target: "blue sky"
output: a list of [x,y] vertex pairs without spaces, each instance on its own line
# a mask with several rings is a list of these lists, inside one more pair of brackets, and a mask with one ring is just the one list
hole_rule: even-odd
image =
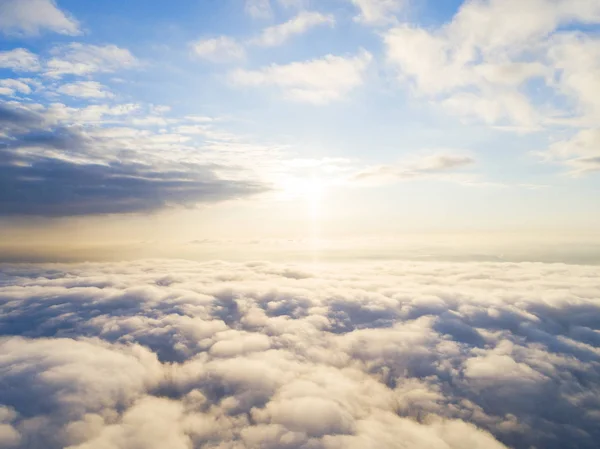
[[153,2],[6,0],[0,4],[0,102],[2,122],[0,150],[7,156],[0,167],[4,193],[0,195],[0,227],[16,242],[33,233],[40,242],[69,241],[74,234],[84,242],[171,241],[175,232],[181,242],[206,238],[325,238],[432,231],[582,232],[596,229],[600,222],[598,203],[600,160],[600,4],[594,0],[479,1],[373,0],[242,0]]

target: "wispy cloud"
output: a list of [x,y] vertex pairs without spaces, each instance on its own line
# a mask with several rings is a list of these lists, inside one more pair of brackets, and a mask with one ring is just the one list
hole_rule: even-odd
[[17,72],[36,72],[42,69],[37,55],[34,54],[28,50],[23,48],[18,48],[13,50],[5,51],[0,52],[0,68],[4,68],[13,70]]
[[395,14],[399,13],[407,5],[407,0],[351,0],[354,5],[360,10],[360,14],[354,18],[356,21],[371,25],[383,25],[393,23],[396,19]]
[[53,57],[47,61],[45,69],[45,75],[54,78],[59,78],[65,75],[76,75],[80,76],[98,72],[105,73],[109,73],[125,69],[136,67],[140,65],[140,61],[126,49],[113,45],[107,45],[101,46],[77,43],[72,43],[67,45],[55,47],[52,51]]
[[565,165],[568,169],[568,173],[573,176],[578,176],[600,171],[600,129],[585,129],[580,131],[570,138],[556,142],[550,145],[547,151],[538,154],[545,160],[551,162],[556,162]]
[[263,19],[272,17],[272,10],[270,0],[245,0],[245,10],[247,14],[254,18],[258,18]]
[[444,179],[447,174],[464,168],[474,164],[476,160],[471,156],[463,154],[445,152],[438,152],[420,157],[416,157],[394,164],[380,165],[364,169],[353,175],[351,179],[356,182],[377,183],[391,182],[401,180],[409,180],[423,178],[439,178]]
[[0,4],[0,31],[6,34],[13,34],[29,36],[40,34],[43,31],[50,31],[67,35],[77,35],[81,34],[81,30],[77,21],[67,13],[58,8],[54,0],[3,0]]
[[111,92],[106,89],[107,88],[100,83],[95,81],[79,81],[79,82],[63,84],[56,90],[60,93],[71,96],[83,98],[108,98],[113,96]]
[[276,46],[281,45],[293,36],[305,33],[312,28],[321,25],[326,25],[333,26],[335,23],[335,18],[331,15],[325,15],[317,12],[305,11],[301,11],[298,15],[286,22],[276,25],[264,29],[260,36],[254,39],[250,40],[251,44],[262,46]]
[[234,85],[254,87],[263,86],[276,86],[282,90],[286,98],[296,101],[318,104],[324,104],[341,99],[354,89],[363,84],[366,70],[372,58],[371,54],[363,50],[355,56],[347,57],[328,55],[323,58],[283,65],[274,64],[259,70],[249,70],[239,69],[230,73],[230,80]]
[[226,62],[238,61],[245,58],[245,50],[243,46],[234,39],[226,36],[222,36],[216,38],[202,39],[195,41],[190,44],[194,55],[195,56],[215,62],[221,63]]

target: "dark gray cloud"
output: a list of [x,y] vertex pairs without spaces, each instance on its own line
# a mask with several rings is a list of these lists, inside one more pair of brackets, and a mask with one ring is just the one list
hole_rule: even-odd
[[214,172],[217,167],[206,164],[154,160],[144,153],[144,149],[119,148],[120,142],[103,140],[81,126],[46,126],[53,120],[30,108],[12,104],[2,104],[0,108],[0,130],[6,135],[0,138],[0,215],[70,216],[75,215],[125,213],[151,211],[174,205],[190,206],[198,203],[215,202],[243,197],[264,191],[268,188],[259,181],[223,179]]
[[35,126],[40,126],[43,122],[43,117],[37,112],[27,108],[22,107],[15,103],[4,103],[0,102],[0,129],[3,131],[8,131],[16,129],[26,130]]
[[595,448],[600,437],[600,273],[596,267],[522,263],[361,263],[354,266],[323,265],[314,273],[309,266],[291,266],[257,262],[244,264],[143,261],[130,263],[69,265],[3,265],[0,274],[0,447],[93,449],[106,448],[323,448],[395,447],[399,440],[411,448]]

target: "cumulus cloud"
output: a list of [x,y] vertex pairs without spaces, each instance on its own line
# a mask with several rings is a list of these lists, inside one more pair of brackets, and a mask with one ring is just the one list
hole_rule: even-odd
[[353,90],[363,84],[365,73],[372,58],[371,54],[364,50],[355,56],[347,57],[328,55],[323,58],[300,62],[295,62],[285,65],[272,64],[259,70],[251,70],[239,69],[231,72],[230,79],[233,84],[239,86],[275,86],[281,89],[286,97],[291,100],[316,104],[324,104],[341,99]]
[[274,46],[281,45],[293,36],[307,32],[310,29],[319,25],[327,25],[332,26],[336,23],[333,15],[324,15],[317,12],[305,11],[301,11],[298,15],[286,22],[281,24],[269,27],[263,30],[260,36],[250,41],[253,44],[263,46]]
[[127,50],[114,45],[106,45],[102,46],[77,43],[73,43],[66,45],[57,47],[52,50],[53,57],[47,61],[46,66],[45,75],[54,78],[59,78],[65,75],[75,75],[80,76],[98,72],[101,73],[109,73],[124,69],[132,68],[140,65],[140,62]]
[[156,133],[124,127],[95,126],[94,122],[103,122],[106,116],[118,117],[122,121],[137,110],[136,105],[93,105],[77,109],[58,104],[47,107],[9,102],[0,105],[0,215],[24,215],[61,216],[94,214],[144,212],[171,206],[191,206],[198,203],[215,202],[243,197],[266,190],[265,184],[238,175],[236,180],[216,173],[220,167],[224,173],[225,167],[192,157],[182,143],[185,139],[180,135]]
[[63,11],[58,8],[54,0],[3,0],[0,4],[0,30],[6,34],[27,35],[25,36],[38,35],[42,31],[51,31],[62,34],[69,35],[76,35],[81,34],[78,22]]
[[13,96],[17,93],[23,94],[27,94],[31,93],[31,88],[28,83],[23,80],[6,78],[4,79],[0,79],[0,94],[5,95]]
[[5,447],[34,449],[151,448],[323,448],[395,447],[399,441],[411,448],[595,448],[600,434],[600,355],[598,271],[595,267],[532,263],[497,263],[373,262],[350,265],[293,266],[259,262],[248,263],[153,261],[109,264],[59,265],[3,265],[0,271],[0,398],[0,441]]
[[533,129],[542,124],[547,124],[553,117],[547,110],[565,110],[565,104],[551,103],[543,104],[532,94],[531,83],[539,83],[559,94],[568,96],[580,105],[574,110],[566,110],[567,115],[596,113],[598,105],[597,99],[598,43],[595,36],[562,28],[569,24],[600,24],[600,7],[597,1],[581,0],[576,2],[563,0],[558,1],[542,0],[528,2],[488,0],[465,2],[451,21],[433,30],[406,24],[399,25],[388,31],[384,37],[388,61],[398,69],[399,80],[413,84],[417,92],[437,99],[453,113],[463,116],[477,118],[491,124],[505,123]]
[[243,46],[234,39],[226,36],[221,36],[221,37],[206,39],[202,39],[194,42],[190,45],[195,56],[215,62],[230,62],[242,59],[245,57],[245,51]]
[[61,85],[57,90],[60,93],[71,96],[85,98],[105,98],[113,96],[101,83],[94,81],[78,81],[80,82],[69,83]]
[[41,68],[37,55],[33,54],[28,49],[18,48],[13,50],[0,52],[0,68],[6,68],[18,72],[35,72],[40,70]]

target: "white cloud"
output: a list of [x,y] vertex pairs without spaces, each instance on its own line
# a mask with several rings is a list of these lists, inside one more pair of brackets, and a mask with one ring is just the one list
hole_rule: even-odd
[[18,48],[13,50],[0,52],[0,68],[7,68],[19,72],[35,72],[40,70],[41,68],[37,55],[33,54],[28,49]]
[[600,39],[578,34],[568,34],[563,36],[557,36],[553,39],[548,52],[548,57],[553,66],[557,69],[557,82],[555,86],[561,94],[576,101],[579,109],[575,112],[584,115],[590,123],[597,123],[600,118]]
[[351,91],[363,84],[365,73],[372,58],[371,54],[363,50],[354,57],[345,57],[328,55],[323,58],[302,62],[296,62],[285,65],[274,64],[256,71],[239,69],[234,71],[230,74],[230,79],[233,84],[240,86],[278,86],[287,98],[296,101],[318,104],[324,104],[341,99]]
[[423,178],[454,179],[456,178],[448,178],[448,174],[469,166],[475,163],[475,159],[468,155],[449,152],[439,152],[414,158],[391,165],[381,165],[370,167],[360,171],[351,176],[353,181],[370,183],[391,182],[399,180],[409,180]]
[[0,31],[9,34],[28,35],[26,36],[37,35],[44,31],[51,31],[62,34],[71,35],[76,35],[81,34],[78,22],[67,14],[58,8],[54,0],[3,0],[0,4]]
[[103,72],[108,73],[139,66],[140,62],[127,50],[113,45],[100,46],[77,43],[73,43],[63,46],[57,47],[52,50],[53,57],[46,63],[45,75],[54,78],[59,78],[64,75],[70,74],[80,76],[98,72]]
[[360,15],[355,18],[356,21],[372,25],[390,24],[396,20],[395,15],[398,13],[406,6],[407,0],[351,0],[354,5],[360,10]]
[[29,85],[21,80],[11,79],[0,79],[0,94],[7,95],[11,96],[18,92],[18,93],[27,94],[31,93],[31,89]]
[[553,143],[549,148],[547,152],[540,154],[546,161],[556,161],[566,165],[569,169],[570,174],[576,176],[588,173],[600,171],[600,128],[582,130],[569,139],[564,140]]
[[270,18],[272,15],[272,10],[270,0],[245,0],[245,10],[247,14],[254,18],[262,18],[260,19]]
[[230,62],[244,59],[245,55],[244,47],[238,43],[235,39],[226,36],[222,36],[217,38],[203,39],[191,43],[191,47],[194,54],[199,57],[214,62]]
[[1,373],[0,442],[14,449],[188,448],[288,449],[306,447],[329,449],[388,448],[400,442],[411,448],[559,449],[565,447],[594,448],[599,436],[600,355],[597,322],[599,316],[597,267],[534,263],[358,262],[354,264],[291,265],[262,262],[241,263],[152,260],[109,264],[2,265],[0,292],[0,367]]
[[[417,93],[434,98],[459,116],[476,117],[487,123],[533,129],[556,122],[555,111],[566,116],[581,114],[589,117],[588,121],[600,114],[599,91],[600,59],[596,57],[598,53],[598,43],[596,38],[573,31],[561,29],[563,25],[575,23],[594,24],[600,23],[600,3],[594,0],[535,0],[524,2],[512,0],[465,1],[451,21],[437,28],[429,29],[408,25],[400,25],[388,31],[384,37],[388,62],[397,68],[400,81],[414,86]],[[533,81],[555,92],[556,96],[565,95],[577,104],[554,101],[552,95],[544,96],[549,100],[542,100],[534,95],[531,86]]]
[[252,44],[264,46],[274,46],[281,45],[294,35],[301,34],[316,26],[326,24],[332,26],[336,23],[333,16],[309,11],[301,11],[297,16],[284,23],[266,28],[259,37],[250,41]]
[[478,94],[466,92],[453,94],[441,101],[441,105],[451,113],[475,121],[482,121],[491,125],[501,123],[515,123],[524,131],[533,131],[539,129],[540,118],[526,96],[516,91],[500,90],[487,90]]
[[74,97],[87,98],[107,98],[113,96],[111,92],[107,90],[101,83],[94,81],[80,81],[78,82],[70,83],[61,85],[57,90],[60,93]]

